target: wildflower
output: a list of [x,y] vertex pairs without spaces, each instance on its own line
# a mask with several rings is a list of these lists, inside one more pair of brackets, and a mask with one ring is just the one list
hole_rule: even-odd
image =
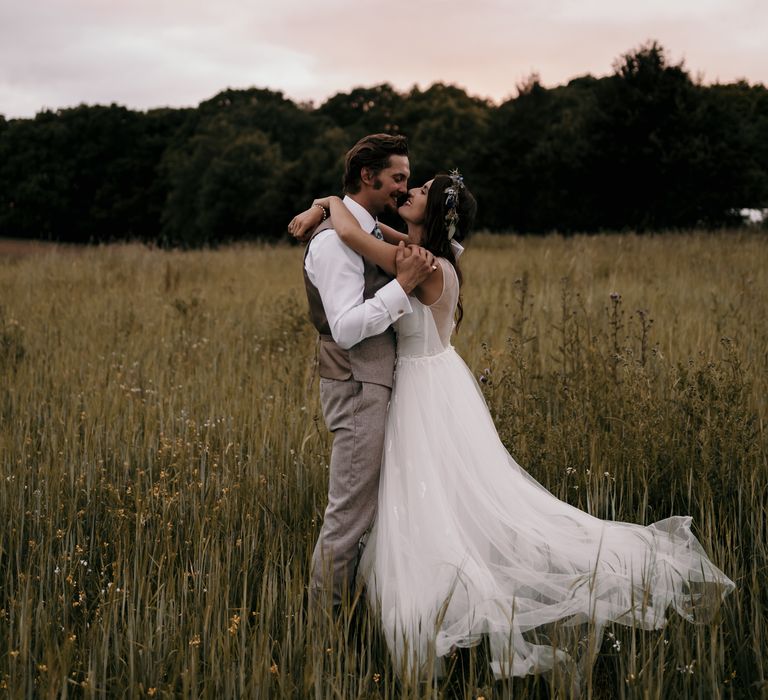
[[200,635],[199,634],[195,634],[190,640],[189,642],[189,646],[196,647],[200,645],[201,641]]
[[380,682],[381,678],[380,674],[378,673],[374,673],[373,675],[373,679],[374,683],[378,684]]
[[277,675],[278,673],[278,666],[274,661],[271,665],[270,669],[270,673],[273,675]]
[[233,635],[237,633],[238,628],[240,620],[240,616],[236,614],[232,616],[231,621],[230,627],[228,629],[229,633]]

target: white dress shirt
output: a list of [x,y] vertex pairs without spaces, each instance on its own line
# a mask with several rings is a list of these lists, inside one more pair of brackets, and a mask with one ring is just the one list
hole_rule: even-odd
[[[334,340],[342,349],[348,349],[366,338],[382,333],[399,318],[412,310],[407,294],[396,280],[390,281],[368,300],[364,300],[364,263],[362,257],[343,243],[335,231],[331,228],[320,232],[312,241],[305,259],[305,268],[311,282],[318,289]],[[376,223],[372,215],[349,196],[345,196],[343,202],[357,220],[364,231],[372,231]]]

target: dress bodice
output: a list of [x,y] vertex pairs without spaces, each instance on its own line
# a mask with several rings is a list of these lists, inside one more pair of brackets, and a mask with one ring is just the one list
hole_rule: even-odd
[[459,295],[458,277],[454,268],[447,260],[439,257],[438,262],[442,266],[443,276],[443,289],[439,299],[427,307],[415,298],[411,298],[413,312],[402,317],[396,322],[398,357],[426,356],[438,354],[449,347],[452,333],[455,325],[454,317]]

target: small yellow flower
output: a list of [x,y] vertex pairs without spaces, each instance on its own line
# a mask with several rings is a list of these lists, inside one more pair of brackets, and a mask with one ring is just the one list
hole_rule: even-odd
[[378,684],[380,682],[381,678],[380,674],[378,673],[374,673],[373,675],[373,679],[374,683]]
[[274,661],[271,665],[270,669],[270,673],[273,675],[277,675],[278,673],[278,666]]
[[190,640],[189,642],[189,646],[198,647],[201,643],[201,639],[199,634],[195,634]]
[[235,635],[237,632],[240,620],[240,616],[236,614],[232,616],[230,623],[231,622],[230,626],[228,630],[231,635]]
[[147,694],[150,696],[154,696],[156,694],[157,690],[155,687],[151,687],[147,690]]

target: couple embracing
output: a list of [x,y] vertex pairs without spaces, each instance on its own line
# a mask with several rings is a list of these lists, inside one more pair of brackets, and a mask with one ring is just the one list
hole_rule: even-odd
[[[334,436],[330,467],[328,504],[313,558],[311,593],[314,604],[338,606],[357,586],[365,585],[369,602],[379,617],[396,668],[402,672],[422,669],[427,660],[488,639],[493,672],[498,678],[544,672],[572,660],[550,632],[555,626],[587,625],[598,641],[604,625],[614,622],[650,629],[662,627],[669,607],[691,621],[704,619],[735,584],[709,560],[690,529],[691,518],[677,516],[646,526],[600,520],[556,498],[522,469],[502,445],[474,376],[451,345],[451,335],[461,320],[459,244],[470,232],[477,206],[459,171],[438,175],[421,186],[408,190],[409,164],[406,138],[379,133],[363,138],[346,154],[343,198],[320,198],[288,225],[292,236],[309,239],[304,258],[304,274],[311,319],[319,334],[320,394],[325,423]],[[395,208],[407,226],[407,235],[377,223],[376,216]]]

